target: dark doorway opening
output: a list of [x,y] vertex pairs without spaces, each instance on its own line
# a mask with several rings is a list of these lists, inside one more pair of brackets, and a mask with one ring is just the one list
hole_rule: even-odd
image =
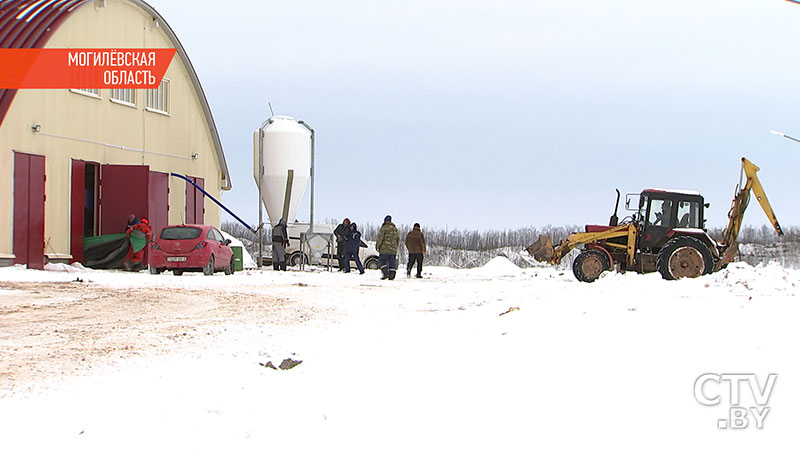
[[99,163],[73,159],[72,164],[71,197],[71,211],[70,250],[72,257],[71,262],[84,262],[84,238],[99,235]]
[[86,162],[84,172],[84,214],[83,237],[92,237],[98,235],[99,228],[98,224],[99,212],[99,164]]

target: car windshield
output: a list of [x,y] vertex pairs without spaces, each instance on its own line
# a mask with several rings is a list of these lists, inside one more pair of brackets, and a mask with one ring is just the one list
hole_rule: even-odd
[[160,236],[161,239],[170,240],[185,240],[194,239],[198,238],[201,234],[202,230],[200,228],[190,227],[169,227],[163,229]]

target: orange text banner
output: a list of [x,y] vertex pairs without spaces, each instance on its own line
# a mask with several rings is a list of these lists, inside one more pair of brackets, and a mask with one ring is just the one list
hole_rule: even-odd
[[120,88],[153,89],[158,87],[177,49],[158,49],[128,48],[126,49],[0,49],[0,89],[72,88],[81,89]]

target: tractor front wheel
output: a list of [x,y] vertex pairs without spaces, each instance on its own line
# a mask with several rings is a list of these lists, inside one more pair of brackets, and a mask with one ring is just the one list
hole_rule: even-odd
[[578,280],[584,282],[594,282],[602,273],[610,268],[610,261],[605,253],[596,249],[589,249],[581,252],[576,258],[573,263],[573,273]]
[[679,236],[672,239],[663,247],[659,253],[657,263],[657,267],[663,278],[667,280],[674,280],[682,278],[695,278],[712,272],[713,268],[713,257],[708,247],[702,241],[690,236]]

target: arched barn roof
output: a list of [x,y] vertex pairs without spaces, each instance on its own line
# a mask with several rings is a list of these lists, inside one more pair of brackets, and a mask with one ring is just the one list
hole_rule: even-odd
[[[92,4],[95,0],[0,0],[0,48],[43,48],[56,30],[77,8],[87,4]],[[212,136],[223,175],[223,189],[227,190],[231,188],[230,176],[217,129],[207,100],[197,75],[185,50],[171,28],[159,13],[144,1],[138,0],[127,0],[131,3],[139,7],[158,21],[159,25],[176,49],[178,54],[188,71],[191,81],[200,100]],[[16,94],[16,89],[0,89],[0,126],[4,119]]]

